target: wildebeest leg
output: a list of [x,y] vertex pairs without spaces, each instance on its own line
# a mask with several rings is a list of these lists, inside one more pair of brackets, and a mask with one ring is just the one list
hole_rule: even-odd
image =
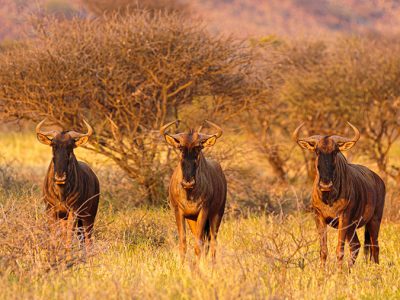
[[[196,232],[197,232],[196,228],[197,224],[197,221],[191,220],[188,219],[187,221],[188,223],[192,233],[193,233],[194,237],[196,237]],[[208,236],[205,236],[204,239],[205,242],[209,242],[210,235],[208,233]],[[205,251],[207,254],[208,250],[209,249],[204,249],[207,251]],[[205,231],[205,235],[207,235],[206,233]]]
[[350,250],[350,256],[349,265],[350,267],[353,266],[360,250],[360,242],[358,236],[356,232],[356,225],[353,225],[349,227],[347,231],[346,240],[348,241]]
[[85,235],[83,225],[82,219],[78,219],[77,222],[77,232],[79,243],[79,247],[81,248],[85,240]]
[[94,220],[90,219],[82,219],[82,223],[83,227],[85,244],[85,250],[86,254],[90,253],[92,246],[92,237]]
[[208,209],[204,208],[202,208],[198,216],[197,221],[196,227],[195,242],[195,255],[196,253],[198,263],[200,262],[201,254],[201,253],[203,249],[203,240],[204,230],[206,223],[208,219]]
[[318,232],[320,240],[320,261],[321,267],[324,267],[327,259],[328,250],[327,243],[327,225],[325,221],[321,216],[317,215],[315,215],[315,219]]
[[49,229],[49,244],[51,251],[55,254],[51,256],[51,264],[53,264],[59,260],[60,259],[58,250],[59,244],[60,238],[59,240],[60,228],[60,220],[58,220],[58,216],[54,208],[47,204],[46,209],[47,216],[50,231]]
[[57,214],[53,208],[51,206],[47,205],[46,210],[48,221],[48,222],[50,229],[50,241],[54,248],[56,247],[57,237],[58,221]]
[[366,224],[366,229],[367,229],[370,235],[370,260],[376,263],[379,264],[379,247],[378,238],[380,226],[380,220],[377,220],[373,218],[373,219],[369,221],[370,222]]
[[210,247],[211,234],[210,231],[210,222],[208,218],[207,220],[204,227],[203,234],[203,245],[204,255],[208,255],[208,254]]
[[337,257],[338,269],[342,269],[344,253],[345,242],[348,229],[350,221],[349,219],[351,219],[346,215],[344,214],[339,217],[338,234],[338,242],[336,251]]
[[197,221],[195,220],[186,219],[186,220],[193,235],[196,236],[196,229]]
[[370,235],[368,231],[367,226],[365,226],[364,241],[364,254],[365,260],[367,263],[370,258],[371,251],[370,248],[371,242]]
[[181,262],[182,263],[184,262],[187,249],[186,238],[186,234],[185,219],[181,210],[177,209],[175,209],[175,215],[178,232],[179,238],[179,246]]
[[71,259],[72,242],[74,226],[74,215],[72,211],[68,211],[68,216],[65,224],[65,228],[66,232],[65,231],[66,241],[65,239],[67,255],[66,259],[69,260]]
[[210,248],[212,259],[213,264],[215,264],[216,260],[216,256],[217,238],[218,230],[222,219],[222,215],[217,214],[211,218],[210,223],[210,233],[211,237],[210,242]]

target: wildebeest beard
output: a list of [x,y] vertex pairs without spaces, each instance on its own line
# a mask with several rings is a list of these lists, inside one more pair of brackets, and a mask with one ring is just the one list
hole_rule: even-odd
[[331,190],[329,191],[321,191],[322,195],[322,201],[326,204],[330,206],[333,206],[333,203],[337,200],[339,199],[340,187],[340,181],[337,175],[336,176],[336,172],[334,172],[333,180],[333,185]]
[[322,201],[326,204],[330,206],[333,206],[333,203],[338,199],[338,195],[337,191],[335,187],[333,187],[331,191],[325,191],[321,192],[322,194]]

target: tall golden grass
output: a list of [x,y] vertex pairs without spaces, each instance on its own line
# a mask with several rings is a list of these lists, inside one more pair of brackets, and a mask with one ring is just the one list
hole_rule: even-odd
[[[168,209],[137,207],[134,200],[128,196],[135,192],[134,188],[118,180],[120,174],[111,163],[83,149],[77,151],[78,158],[87,160],[99,174],[103,187],[100,209],[95,228],[95,245],[91,255],[85,256],[76,242],[72,257],[67,260],[63,245],[53,246],[49,236],[40,189],[41,181],[50,157],[50,150],[36,142],[33,135],[24,134],[0,134],[0,169],[7,168],[7,178],[0,177],[0,299],[122,299],[143,298],[176,299],[236,299],[240,298],[303,299],[363,299],[382,298],[395,299],[400,297],[398,286],[400,255],[398,251],[400,240],[400,225],[394,217],[390,219],[386,216],[381,229],[381,265],[366,264],[361,253],[354,268],[337,273],[335,263],[336,230],[329,229],[329,258],[326,270],[319,269],[319,250],[317,236],[312,217],[301,206],[288,214],[279,212],[270,214],[250,212],[243,209],[239,215],[230,205],[220,231],[216,266],[206,257],[196,269],[192,238],[189,234],[189,251],[187,263],[180,265],[176,230],[173,216]],[[286,188],[298,190],[311,188],[304,186]]]

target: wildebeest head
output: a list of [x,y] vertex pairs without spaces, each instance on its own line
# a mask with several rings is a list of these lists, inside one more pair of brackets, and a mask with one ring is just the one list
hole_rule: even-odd
[[192,129],[187,133],[170,134],[165,131],[174,124],[178,125],[180,121],[176,120],[163,126],[160,131],[168,144],[180,150],[181,154],[180,162],[182,171],[183,178],[181,184],[184,189],[193,189],[195,184],[195,176],[199,163],[200,155],[203,148],[210,147],[214,145],[216,141],[222,134],[222,129],[215,124],[209,121],[204,121],[217,130],[217,133],[211,135],[207,134],[201,133],[202,126],[196,131]]
[[71,161],[73,161],[74,157],[73,149],[86,143],[93,132],[92,128],[84,119],[83,121],[89,131],[85,134],[74,131],[60,131],[56,130],[46,131],[42,131],[41,128],[46,119],[45,119],[39,123],[36,128],[36,132],[38,140],[42,143],[48,145],[52,147],[53,156],[54,174],[54,182],[58,185],[63,185],[66,183],[68,176],[68,172]]
[[354,135],[352,138],[348,138],[336,135],[328,136],[316,135],[305,138],[299,138],[299,132],[304,123],[297,127],[293,134],[293,139],[304,149],[315,151],[317,156],[316,159],[317,175],[319,180],[318,185],[320,191],[325,192],[331,191],[335,174],[336,157],[339,152],[348,150],[353,147],[360,137],[360,134],[357,128],[348,122],[348,125],[354,130]]

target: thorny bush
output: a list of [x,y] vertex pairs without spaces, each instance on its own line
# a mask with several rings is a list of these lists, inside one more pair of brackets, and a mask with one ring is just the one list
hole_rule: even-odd
[[216,119],[223,114],[225,119],[241,112],[254,90],[247,77],[251,74],[251,51],[242,43],[227,37],[217,37],[208,33],[200,22],[188,20],[176,13],[164,13],[152,14],[142,11],[136,11],[126,16],[114,14],[91,20],[76,19],[71,21],[53,20],[39,20],[36,27],[37,37],[23,47],[2,53],[0,57],[0,109],[7,120],[18,119],[29,119],[37,122],[45,117],[65,128],[79,127],[85,117],[96,130],[89,148],[109,157],[145,190],[145,202],[152,204],[165,203],[165,176],[171,169],[168,152],[157,131],[166,122],[180,117],[191,103],[202,103],[207,113],[193,118],[200,121],[206,118]]

